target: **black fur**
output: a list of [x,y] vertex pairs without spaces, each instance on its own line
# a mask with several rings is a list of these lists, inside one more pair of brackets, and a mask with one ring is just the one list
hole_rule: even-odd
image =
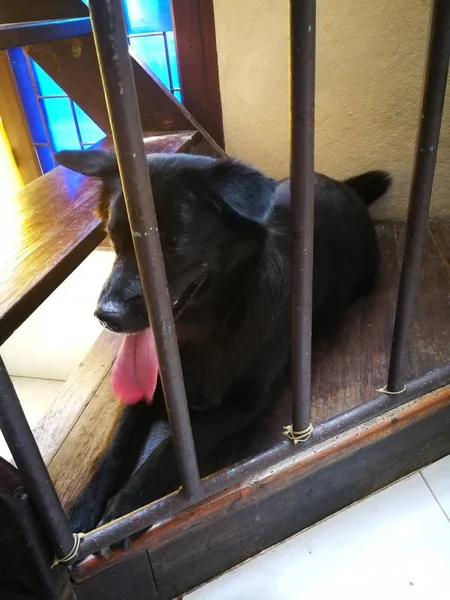
[[[232,434],[254,421],[267,407],[271,399],[286,384],[290,363],[290,268],[291,236],[289,180],[278,184],[255,169],[236,161],[184,155],[150,155],[148,160],[170,292],[175,307],[176,327],[197,453],[201,459]],[[315,224],[313,304],[314,326],[341,313],[356,294],[374,278],[379,259],[375,230],[366,207],[389,188],[390,179],[387,173],[375,171],[349,179],[343,183],[318,174],[315,181]],[[71,520],[76,530],[84,531],[143,505],[176,488],[178,484],[174,453],[170,439],[161,443],[132,477],[132,470],[153,423],[166,418],[161,390],[158,386],[152,407],[141,404],[125,410],[121,421],[88,486],[71,511]],[[97,151],[59,153],[55,158],[65,166],[89,175],[102,177],[112,194],[109,213],[108,229],[117,255],[113,270],[100,296],[96,315],[116,332],[136,332],[149,326],[114,154]]]
[[370,171],[357,176],[346,179],[345,183],[355,191],[363,200],[368,207],[379,198],[386,193],[392,184],[392,180],[389,174],[383,171],[376,170]]

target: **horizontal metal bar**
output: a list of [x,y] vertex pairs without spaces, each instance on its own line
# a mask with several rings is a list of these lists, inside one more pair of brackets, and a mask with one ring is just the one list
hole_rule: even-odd
[[44,526],[45,533],[49,539],[57,556],[61,558],[68,555],[73,548],[74,542],[73,534],[67,521],[62,507],[20,403],[3,361],[0,356],[0,427],[20,473],[21,478]]
[[89,17],[80,18],[44,21],[40,21],[6,24],[0,25],[0,50],[36,44],[41,42],[50,41],[81,35],[87,34],[91,32],[91,23]]
[[432,10],[424,88],[416,145],[403,256],[393,334],[387,387],[388,391],[397,392],[403,388],[406,379],[407,357],[410,335],[419,283],[421,261],[425,240],[442,118],[450,56],[450,0],[434,0]]
[[135,33],[127,34],[127,37],[131,39],[132,38],[156,37],[163,37],[165,32],[144,32],[142,33]]
[[149,528],[155,523],[186,509],[201,500],[252,477],[257,473],[278,463],[303,450],[347,431],[406,403],[446,385],[450,384],[450,363],[408,383],[405,392],[395,395],[380,394],[366,402],[334,417],[318,425],[308,442],[300,446],[284,443],[279,444],[267,452],[249,460],[244,461],[207,478],[203,482],[201,495],[195,499],[187,499],[178,493],[174,493],[169,496],[137,510],[87,534],[82,540],[78,558],[81,559],[108,546],[119,542],[129,536]]
[[41,95],[39,94],[36,96],[37,100],[56,99],[69,99],[67,95],[66,94],[52,95]]
[[326,421],[319,426],[314,436],[314,442],[319,442],[341,433],[357,425],[379,416],[392,409],[400,406],[423,395],[430,393],[441,387],[450,384],[450,364],[448,364],[436,369],[417,379],[411,381],[406,384],[405,391],[396,395],[381,393],[372,399]]
[[297,432],[305,432],[310,425],[311,413],[311,357],[314,217],[314,115],[316,0],[291,0],[290,30],[291,34],[291,164],[290,171],[292,230],[292,373],[293,430]]
[[143,290],[156,344],[161,379],[182,486],[188,495],[197,495],[200,488],[200,480],[186,397],[171,303],[159,236],[148,166],[144,149],[143,137],[136,91],[127,40],[125,22],[121,0],[91,0],[90,8],[95,41],[123,189]]

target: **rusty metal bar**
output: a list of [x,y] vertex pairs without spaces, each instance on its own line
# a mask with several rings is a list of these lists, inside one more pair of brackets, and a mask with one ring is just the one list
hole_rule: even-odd
[[[171,517],[178,512],[185,510],[203,498],[210,497],[247,479],[251,479],[256,474],[292,456],[293,449],[291,445],[279,444],[266,452],[236,465],[231,469],[225,469],[205,479],[201,496],[195,499],[186,499],[176,493],[137,510],[87,534],[82,540],[78,558],[82,559],[91,554],[120,541],[129,536],[149,528],[152,524]],[[316,427],[307,447],[322,442],[385,413],[408,402],[450,383],[450,364],[430,372],[418,379],[408,382],[407,389],[403,393],[391,398],[381,393],[372,399],[331,418]]]
[[3,361],[0,356],[0,427],[20,473],[21,478],[37,512],[44,526],[45,533],[48,537],[58,558],[64,558],[72,552],[74,545],[74,537],[66,518],[62,507],[31,430],[29,426],[11,380]]
[[310,425],[311,407],[311,348],[312,314],[313,260],[314,215],[314,114],[316,0],[291,0],[290,28],[291,40],[291,198],[292,224],[292,367],[293,417],[293,432],[305,432]]
[[421,260],[426,234],[430,203],[442,117],[450,55],[450,0],[434,0],[432,10],[423,95],[416,146],[403,257],[392,344],[387,389],[391,393],[397,393],[404,388],[406,378],[407,356],[410,335],[419,283]]
[[121,0],[90,0],[90,11],[94,36],[113,137],[117,155],[121,179],[146,303],[155,339],[162,383],[177,461],[183,488],[188,495],[196,495],[200,488],[200,480],[182,373],[172,310],[162,253],[148,168],[144,150],[143,137],[137,98],[129,51],[123,8]]

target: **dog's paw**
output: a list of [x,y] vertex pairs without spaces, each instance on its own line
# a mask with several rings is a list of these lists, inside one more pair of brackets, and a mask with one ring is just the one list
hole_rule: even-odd
[[[107,558],[115,551],[127,551],[131,546],[134,541],[142,534],[149,530],[151,526],[139,532],[130,536],[128,536],[121,540],[115,543],[105,547],[96,553],[96,555],[103,558]],[[106,524],[106,520],[104,523],[103,520],[97,525],[100,526]]]
[[107,558],[115,551],[124,551],[128,550],[131,546],[132,542],[140,535],[138,534],[133,536],[127,537],[119,542],[112,544],[101,549],[96,555],[102,558]]
[[[134,510],[136,507],[130,503],[126,496],[119,494],[110,500],[102,517],[96,527],[100,527],[105,525]],[[97,555],[105,558],[109,557],[112,552],[118,550],[126,551],[131,546],[132,542],[138,538],[142,534],[152,527],[150,526],[135,534],[131,535],[120,541],[104,548],[99,551]]]

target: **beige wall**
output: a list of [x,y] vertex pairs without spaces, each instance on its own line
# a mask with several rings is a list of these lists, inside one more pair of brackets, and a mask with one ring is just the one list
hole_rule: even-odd
[[[343,177],[371,168],[383,168],[392,172],[396,183],[388,199],[375,208],[378,217],[404,217],[409,187],[428,29],[429,0],[318,0],[317,29],[316,116],[316,169],[332,176]],[[282,177],[288,175],[289,155],[288,69],[288,0],[214,0],[225,133],[228,153],[253,163],[273,176]],[[449,86],[439,150],[432,209],[434,216],[450,216],[450,90]]]

